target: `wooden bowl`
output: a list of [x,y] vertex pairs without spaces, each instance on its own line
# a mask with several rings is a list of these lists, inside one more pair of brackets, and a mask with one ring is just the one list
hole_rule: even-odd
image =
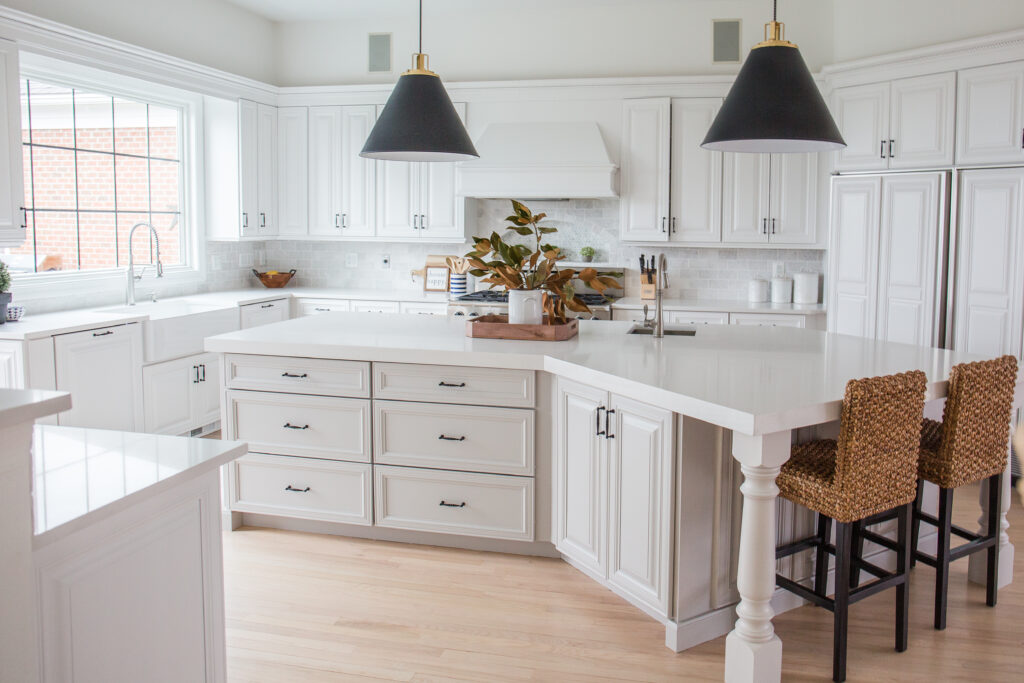
[[296,273],[295,268],[287,272],[269,273],[261,273],[254,269],[253,273],[266,288],[281,288],[285,286]]

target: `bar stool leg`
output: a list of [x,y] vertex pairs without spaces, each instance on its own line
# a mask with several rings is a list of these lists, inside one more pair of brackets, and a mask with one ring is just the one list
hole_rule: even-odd
[[935,606],[934,623],[934,628],[938,630],[944,630],[946,626],[946,621],[948,585],[952,505],[953,499],[953,489],[939,488],[938,529],[936,560]]
[[817,532],[819,543],[816,551],[815,578],[814,588],[815,592],[824,597],[828,595],[827,584],[827,580],[829,557],[826,547],[830,540],[832,519],[818,512],[818,525]]
[[849,585],[851,590],[857,587],[860,582],[860,570],[854,562],[855,559],[859,559],[863,554],[863,539],[862,532],[864,528],[864,524],[863,519],[855,522],[851,523],[851,558],[850,581]]
[[987,550],[986,605],[991,606],[996,606],[998,586],[998,572],[1001,498],[1003,473],[988,478],[988,515],[987,536],[996,540]]
[[848,618],[851,568],[852,532],[851,523],[842,523],[836,522],[836,568],[834,604],[834,636],[833,679],[836,683],[840,683],[846,680]]
[[920,514],[922,510],[923,502],[923,480],[918,478],[917,485],[916,495],[912,505],[912,526],[910,552],[910,559],[911,567],[916,566],[917,559],[916,554],[920,532]]
[[897,515],[898,523],[897,546],[897,572],[905,577],[904,582],[896,587],[896,633],[895,648],[897,652],[904,652],[908,646],[909,616],[909,575],[913,553],[913,546],[908,545],[911,533],[912,513],[912,503],[899,507]]

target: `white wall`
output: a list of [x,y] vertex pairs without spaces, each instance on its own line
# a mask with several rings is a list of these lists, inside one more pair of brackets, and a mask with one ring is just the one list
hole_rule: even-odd
[[1024,0],[834,0],[834,61],[839,62],[1016,29],[1024,27]]
[[[759,41],[771,11],[770,0],[521,0],[514,2],[476,0],[435,0],[424,7],[424,51],[430,55],[432,67],[448,82],[461,81],[610,76],[641,76],[734,73],[739,66],[711,64],[711,22],[713,18],[743,19],[741,42],[745,49]],[[312,22],[288,22],[278,25],[278,78],[281,85],[316,85],[393,82],[416,50],[416,2],[367,2],[347,16]],[[783,0],[780,18],[786,22],[788,34],[797,44],[813,70],[831,62],[832,0]],[[393,75],[367,74],[367,33],[393,32]]]
[[222,0],[3,0],[5,6],[56,22],[215,68],[270,83],[276,80],[274,64],[275,24],[269,20]]

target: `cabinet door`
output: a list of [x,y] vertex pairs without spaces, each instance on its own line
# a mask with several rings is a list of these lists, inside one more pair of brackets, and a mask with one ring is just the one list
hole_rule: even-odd
[[773,154],[770,161],[770,212],[768,226],[769,242],[781,244],[814,244],[817,240],[818,154]]
[[769,198],[770,154],[753,154],[725,153],[724,157],[725,177],[724,184],[722,242],[764,243],[768,241],[770,203]]
[[557,385],[555,464],[554,480],[555,492],[554,536],[556,548],[581,568],[602,579],[606,576],[607,549],[606,506],[606,466],[603,409],[607,407],[607,393],[576,382],[559,379]]
[[142,334],[140,324],[129,324],[54,336],[56,379],[56,389],[72,393],[73,407],[58,416],[59,425],[133,431],[143,424],[141,393]]
[[309,235],[341,236],[341,205],[342,167],[341,158],[342,150],[341,137],[342,108],[333,106],[315,106],[309,108],[308,155],[308,207]]
[[308,153],[309,149],[308,132],[308,107],[283,107],[278,109],[278,134],[277,138],[278,162],[278,176],[277,235],[305,235],[308,230]]
[[18,53],[15,43],[0,39],[0,104],[0,147],[0,200],[0,246],[18,246],[25,240],[27,217],[24,206],[22,138]]
[[670,597],[673,494],[672,412],[613,395],[608,408],[613,411],[608,442],[609,481],[608,579],[610,584],[663,615],[668,615]]
[[626,100],[624,105],[620,168],[620,221],[621,239],[625,241],[668,241],[668,231],[670,184],[670,120],[671,100],[667,98]]
[[257,234],[264,236],[277,234],[277,124],[277,108],[261,104],[258,108],[258,142],[257,146],[258,156],[258,213]]
[[192,404],[192,428],[204,427],[220,420],[220,359],[216,353],[205,353],[195,357],[196,364],[199,368],[199,383],[193,385]]
[[289,319],[289,307],[287,298],[240,306],[240,327],[244,329],[278,322]]
[[258,235],[259,217],[259,104],[246,100],[239,100],[239,187],[241,236],[249,237]]
[[670,239],[681,242],[718,243],[721,239],[722,183],[722,153],[702,149],[700,145],[721,105],[720,98],[702,98],[682,99],[672,99],[671,110],[671,202]]
[[1024,170],[1018,169],[964,171],[961,177],[955,301],[954,335],[956,350],[993,356],[1008,353],[1020,356],[1024,289],[1024,242],[1022,238],[1024,206]]
[[148,433],[178,435],[188,433],[193,428],[193,399],[194,387],[199,384],[199,368],[193,356],[147,366],[142,369],[142,374],[144,413],[144,430]]
[[877,177],[840,177],[833,181],[831,218],[832,232],[829,247],[829,283],[830,301],[828,309],[828,327],[831,332],[869,337],[875,333],[875,313],[878,259],[879,212],[881,180]]
[[894,143],[889,151],[889,169],[918,169],[952,166],[954,154],[954,120],[956,81],[956,73],[944,73],[896,80],[891,83],[890,138]]
[[924,346],[933,346],[937,343],[936,324],[937,255],[945,201],[946,174],[942,173],[891,175],[882,180],[878,292],[876,338],[888,341]]
[[837,89],[833,96],[833,114],[847,146],[838,152],[835,164],[836,171],[879,170],[888,168],[889,112],[890,84],[886,82]]
[[420,211],[419,193],[421,164],[413,162],[395,161],[376,161],[377,186],[377,237],[419,237],[418,218]]
[[1024,156],[1024,61],[958,71],[957,106],[957,145],[956,164],[961,165],[1003,163],[1020,164]]
[[362,237],[375,235],[375,161],[358,156],[376,120],[376,109],[373,105],[341,107],[341,235],[347,237]]
[[20,389],[24,388],[25,371],[24,366],[24,354],[21,341],[0,341],[0,389]]
[[[465,212],[466,198],[456,195],[456,180],[457,164],[441,162],[435,163],[420,163],[419,182],[419,237],[427,240],[438,239],[444,240],[463,238],[465,234]],[[464,124],[466,120],[466,102],[454,102],[455,108]]]

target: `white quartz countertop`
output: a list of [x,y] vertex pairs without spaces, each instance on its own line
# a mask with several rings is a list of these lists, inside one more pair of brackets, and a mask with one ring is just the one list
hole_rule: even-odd
[[33,478],[35,546],[39,547],[122,510],[129,506],[218,467],[244,454],[248,446],[242,442],[157,435],[94,429],[36,425],[33,442]]
[[292,320],[207,338],[205,347],[208,351],[287,356],[543,370],[748,434],[770,433],[838,419],[845,386],[850,379],[921,369],[929,376],[929,398],[943,397],[950,367],[955,363],[980,359],[975,355],[787,327],[700,326],[693,337],[666,337],[662,339],[626,334],[632,322],[581,321],[579,337],[563,342],[529,342],[466,338],[464,320],[442,317],[340,312]]
[[23,389],[0,389],[0,429],[19,423],[30,422],[42,417],[64,411],[71,407],[71,397],[69,393],[64,392]]
[[[737,313],[761,313],[811,315],[824,315],[826,311],[824,304],[794,304],[753,303],[741,300],[702,300],[667,298],[663,300],[663,309],[668,310],[680,310]],[[615,301],[612,305],[612,309],[642,309],[644,305],[648,305],[653,311],[655,304],[654,300],[643,300],[637,297],[624,297]]]

